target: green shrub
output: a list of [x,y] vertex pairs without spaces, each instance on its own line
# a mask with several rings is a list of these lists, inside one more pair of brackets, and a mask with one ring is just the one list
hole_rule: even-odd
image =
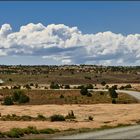
[[119,88],[121,90],[125,88],[126,87],[122,86]]
[[22,93],[21,95],[20,93],[20,97],[18,101],[20,103],[26,103],[30,101],[28,100],[30,100],[28,96]]
[[106,85],[105,88],[108,89],[109,87],[109,85]]
[[64,98],[64,94],[63,96],[61,93],[60,98]]
[[38,114],[37,119],[40,120],[46,120],[46,117],[41,114]]
[[81,95],[87,95],[88,91],[87,88],[83,87],[80,91]]
[[88,97],[92,97],[92,95],[89,91],[87,94]]
[[105,86],[106,84],[105,80],[104,82],[103,80],[101,83],[102,86]]
[[13,81],[10,77],[9,80],[11,83]]
[[6,132],[6,135],[11,138],[19,138],[23,136],[24,136],[24,131],[20,128],[13,128],[8,132]]
[[112,104],[116,104],[117,103],[115,98],[112,98]]
[[115,90],[114,88],[109,88],[109,93],[111,98],[118,98],[118,94]]
[[126,88],[131,88],[133,87],[129,84],[124,87]]
[[6,96],[4,99],[4,100],[3,104],[6,105],[13,105],[13,102],[11,97],[10,96]]
[[21,120],[26,121],[31,121],[33,118],[32,117],[27,115],[24,115],[20,117],[21,116],[19,116]]
[[84,85],[81,85],[77,87],[77,89],[81,89],[84,88]]
[[50,118],[52,122],[57,121],[65,121],[65,117],[62,115],[52,115]]
[[89,76],[85,76],[85,79],[91,80],[91,77]]
[[89,84],[85,87],[88,89],[93,89],[93,85],[91,84]]
[[45,128],[47,129],[43,129],[39,130],[40,133],[47,134],[54,134],[56,131],[50,128]]
[[28,127],[24,129],[24,133],[27,134],[31,134],[29,133],[35,134],[39,134],[39,132],[36,127],[32,126],[28,126]]
[[13,86],[12,89],[20,89],[22,87],[19,85],[15,86]]
[[30,83],[30,86],[34,86],[34,84],[32,83]]
[[101,90],[100,95],[104,95],[104,91],[103,93]]
[[50,86],[51,89],[59,89],[60,88],[58,84],[53,82],[52,82]]
[[0,138],[4,138],[5,137],[3,133],[1,131],[0,133]]
[[13,92],[12,96],[12,100],[15,102],[17,102],[20,98],[20,94],[21,96],[22,92],[21,90],[17,90]]
[[70,89],[70,86],[69,85],[65,85],[65,89]]
[[94,119],[92,118],[94,117],[90,116],[89,115],[88,120],[92,120],[91,121]]
[[30,85],[28,84],[27,84],[23,86],[27,89],[31,89]]
[[113,85],[112,88],[115,90],[117,90],[117,85]]

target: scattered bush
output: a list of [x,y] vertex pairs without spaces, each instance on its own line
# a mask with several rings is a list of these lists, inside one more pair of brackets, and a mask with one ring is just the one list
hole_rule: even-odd
[[125,88],[126,87],[122,86],[119,88],[121,90]]
[[41,114],[38,114],[37,119],[40,120],[44,120],[42,121],[46,120],[46,117]]
[[31,116],[27,115],[22,115],[24,116],[19,117],[21,116],[18,116],[20,120],[25,121],[31,121],[33,118]]
[[34,86],[34,84],[32,83],[30,83],[30,86]]
[[14,102],[23,103],[29,102],[29,100],[30,100],[28,96],[24,94],[21,90],[17,90],[15,91],[14,91],[11,97]]
[[64,98],[64,95],[61,94],[60,97],[61,99]]
[[20,94],[21,96],[22,92],[21,90],[17,90],[13,92],[12,99],[15,103],[16,102],[20,99]]
[[121,90],[127,88],[125,89],[131,88],[133,87],[129,84],[125,86],[121,86],[119,89]]
[[28,100],[30,100],[28,96],[22,93],[21,95],[20,93],[20,97],[18,101],[20,103],[26,103],[30,101]]
[[54,134],[56,131],[50,128],[46,128],[48,129],[43,129],[39,130],[40,133],[47,134]]
[[28,84],[24,85],[23,87],[27,89],[31,89],[30,85]]
[[13,89],[20,89],[21,87],[22,86],[19,85],[11,87]]
[[52,122],[57,121],[65,121],[65,117],[62,115],[52,115],[50,118]]
[[6,96],[4,99],[3,105],[13,105],[13,101],[11,97],[10,96]]
[[100,95],[104,95],[104,91],[103,93],[101,90]]
[[38,88],[39,87],[37,83],[35,84],[35,88]]
[[88,120],[92,120],[91,121],[94,119],[92,118],[94,117],[90,116],[89,115]]
[[126,88],[131,88],[133,87],[129,84],[124,87]]
[[36,127],[32,126],[28,126],[25,130],[24,128],[24,133],[27,134],[31,134],[29,133],[34,134],[39,134],[39,132]]
[[112,104],[116,104],[116,99],[114,98],[112,98]]
[[109,85],[105,85],[107,86],[104,88],[108,89],[109,87]]
[[85,76],[85,79],[91,80],[91,77],[89,76]]
[[84,85],[81,85],[77,87],[77,89],[81,89],[84,88]]
[[9,80],[11,83],[13,81],[10,77]]
[[115,90],[114,88],[109,88],[109,93],[111,98],[118,98],[118,94]]
[[105,80],[104,82],[103,80],[101,83],[102,86],[105,86],[106,84]]
[[89,91],[87,94],[88,97],[92,97],[92,95]]
[[60,88],[58,84],[53,82],[52,82],[50,86],[51,89],[59,89]]
[[37,121],[35,120],[43,121],[48,120],[46,117],[40,114],[39,113],[37,117],[33,117],[28,115],[19,116],[15,114],[9,115],[11,114],[6,114],[8,115],[2,115],[0,118],[0,120],[5,121],[33,121],[31,120]]
[[36,129],[38,128],[31,126],[26,127],[28,128],[12,128],[10,131],[6,132],[0,132],[0,138],[7,138],[5,139],[12,138],[20,138],[24,136],[26,134],[40,134],[38,133],[47,134],[53,134],[57,132],[60,132],[60,130],[56,129],[52,129],[48,128],[39,130]]
[[112,89],[117,90],[117,85],[113,85],[112,88]]
[[93,89],[93,85],[91,84],[89,84],[85,87],[88,89]]
[[25,135],[24,134],[24,133],[22,129],[20,128],[12,128],[8,133],[7,131],[6,135],[11,138],[19,138]]
[[88,93],[88,92],[87,88],[83,87],[83,89],[82,87],[80,91],[81,95],[87,95]]
[[65,89],[70,89],[70,86],[69,85],[65,85]]

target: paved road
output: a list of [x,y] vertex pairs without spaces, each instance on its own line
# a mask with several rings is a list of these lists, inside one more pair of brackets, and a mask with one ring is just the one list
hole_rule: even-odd
[[56,138],[52,138],[55,139],[140,139],[140,125],[136,125],[138,126],[132,126],[120,128],[116,128],[104,130],[97,131],[95,132],[91,132],[76,134],[68,136],[60,136]]

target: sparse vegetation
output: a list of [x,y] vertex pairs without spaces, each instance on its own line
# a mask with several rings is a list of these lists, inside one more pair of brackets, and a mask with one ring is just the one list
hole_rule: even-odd
[[64,98],[64,94],[63,96],[61,93],[60,98]]
[[86,87],[82,87],[80,91],[81,95],[87,95],[88,93],[88,91]]
[[103,80],[101,83],[102,86],[105,86],[106,84],[105,80],[104,82]]
[[17,90],[13,92],[11,96],[6,96],[4,99],[3,103],[1,104],[6,105],[13,105],[14,103],[18,104],[16,103],[20,104],[29,102],[30,98],[26,95],[20,90]]
[[88,120],[93,121],[93,117],[91,115],[90,117],[89,115]]
[[70,89],[70,85],[65,85],[65,89]]
[[5,121],[46,121],[49,119],[47,118],[41,114],[37,114],[39,115],[37,117],[33,117],[28,115],[19,116],[15,114],[9,115],[11,114],[6,114],[8,115],[1,115],[0,120]]
[[11,97],[10,96],[6,96],[4,99],[4,102],[1,104],[6,105],[13,105],[13,102]]
[[118,94],[115,90],[114,88],[109,88],[109,93],[111,98],[118,98]]
[[50,86],[50,89],[59,89],[60,88],[58,84],[53,82],[52,82]]
[[85,87],[88,89],[93,89],[93,85],[91,84],[89,84]]
[[65,121],[65,117],[63,115],[59,115],[55,114],[56,115],[52,115],[50,118],[52,122],[57,121]]
[[68,115],[66,115],[65,119],[75,119],[76,118],[72,109],[69,113],[68,111]]

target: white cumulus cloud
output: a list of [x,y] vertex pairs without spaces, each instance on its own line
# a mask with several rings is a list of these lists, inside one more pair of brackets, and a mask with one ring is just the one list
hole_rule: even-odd
[[12,27],[8,24],[2,25],[0,29],[0,56],[7,55],[11,56],[14,55],[26,55],[39,56],[43,59],[53,59],[56,63],[60,62],[63,64],[78,64],[80,63],[91,64],[118,65],[131,65],[140,64],[140,34],[130,34],[126,36],[119,34],[112,33],[111,31],[101,32],[94,34],[84,34],[76,27],[70,27],[63,24],[52,24],[45,26],[40,23],[37,24],[31,23],[20,27],[20,30],[16,32],[12,31]]

